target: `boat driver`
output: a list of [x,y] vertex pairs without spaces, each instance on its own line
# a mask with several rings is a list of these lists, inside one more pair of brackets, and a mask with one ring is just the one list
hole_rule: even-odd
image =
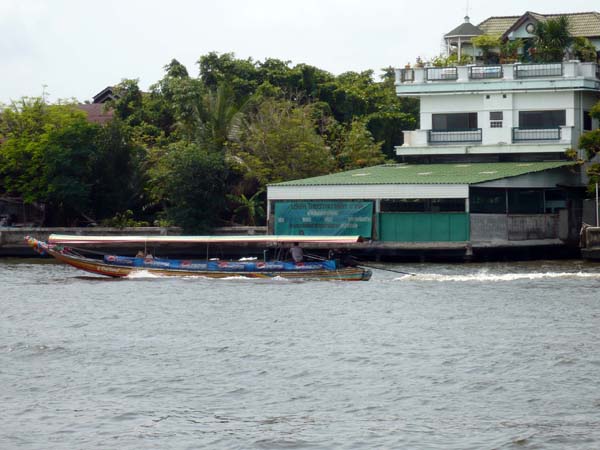
[[303,262],[303,251],[298,242],[295,242],[291,248],[290,247],[290,252],[292,259],[294,263],[298,263]]

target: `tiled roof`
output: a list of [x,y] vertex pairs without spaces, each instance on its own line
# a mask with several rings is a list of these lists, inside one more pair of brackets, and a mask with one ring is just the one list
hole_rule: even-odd
[[553,161],[551,162],[528,162],[524,163],[514,162],[490,163],[438,164],[387,164],[327,175],[275,184],[275,186],[305,186],[328,185],[394,184],[473,184],[517,176],[576,164],[566,161]]
[[[585,13],[563,14],[569,17],[570,26],[569,27],[570,31],[573,36],[582,36],[586,37],[595,36],[600,36],[600,13],[596,12],[589,12]],[[546,21],[551,18],[555,19],[561,15],[545,15],[544,17]]]
[[485,34],[492,35],[501,35],[517,21],[521,16],[504,16],[502,17],[491,17],[481,22],[478,26]]
[[483,34],[483,31],[474,25],[468,22],[465,22],[446,34],[445,33],[445,37],[469,36],[477,36]]
[[[600,36],[600,13],[596,12],[564,13],[566,14],[540,14],[532,12],[526,13],[537,20],[544,21],[542,20],[554,19],[561,16],[568,16],[570,24],[570,31],[573,36],[582,36],[587,37]],[[502,16],[500,17],[491,17],[481,22],[478,26],[485,34],[496,35],[502,35],[518,21],[522,16]]]
[[99,103],[93,103],[91,104],[81,104],[77,105],[77,108],[85,112],[86,112],[88,121],[93,123],[102,124],[106,123],[113,118],[113,110],[106,107],[106,105]]

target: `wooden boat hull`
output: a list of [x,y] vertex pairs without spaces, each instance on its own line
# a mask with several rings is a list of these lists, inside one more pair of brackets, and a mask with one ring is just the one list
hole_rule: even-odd
[[[187,270],[183,268],[167,268],[159,267],[122,265],[114,262],[108,263],[103,260],[89,258],[71,253],[59,247],[50,246],[43,242],[28,237],[28,242],[37,252],[46,253],[63,263],[87,272],[112,277],[124,277],[141,272],[159,276],[165,276],[221,278],[241,277],[254,279],[259,278],[265,279],[278,277],[295,280],[307,280],[358,281],[368,281],[371,276],[371,271],[358,267],[343,267],[332,269],[286,270],[262,270],[258,271],[238,270]],[[119,257],[110,257],[118,260]]]

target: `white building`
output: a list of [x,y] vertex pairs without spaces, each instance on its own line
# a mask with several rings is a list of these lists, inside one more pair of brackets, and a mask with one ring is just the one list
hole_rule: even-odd
[[591,119],[589,111],[600,99],[600,72],[598,63],[568,62],[537,64],[514,64],[436,68],[432,67],[396,70],[396,91],[399,96],[414,96],[420,98],[420,129],[404,132],[404,144],[396,149],[398,156],[430,156],[434,160],[441,155],[486,155],[488,159],[505,161],[536,157],[538,159],[561,158],[568,148],[576,148],[581,132],[599,127],[597,121]]
[[[477,65],[446,67],[405,68],[396,70],[396,93],[402,97],[416,97],[420,99],[420,129],[404,132],[404,143],[396,149],[398,155],[408,161],[438,162],[450,159],[491,161],[542,160],[564,158],[565,150],[576,147],[581,133],[598,127],[598,122],[590,118],[589,109],[600,100],[600,70],[597,62],[581,62],[572,60],[554,63]],[[444,36],[450,49],[456,46],[466,54],[478,54],[469,40],[478,32],[497,35],[504,39],[523,39],[528,47],[536,23],[551,16],[527,12],[522,16],[490,17],[476,27],[467,22]],[[600,13],[577,13],[568,15],[573,36],[587,37],[600,50]]]

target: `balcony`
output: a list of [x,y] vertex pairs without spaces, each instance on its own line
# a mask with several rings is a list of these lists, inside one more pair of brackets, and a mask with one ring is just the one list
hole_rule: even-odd
[[600,65],[590,62],[567,61],[558,63],[530,64],[515,64],[445,67],[435,67],[396,69],[396,93],[400,96],[410,96],[463,92],[481,92],[501,90],[505,92],[513,90],[517,91],[525,89],[530,90],[590,90],[600,92]]
[[513,143],[539,141],[561,141],[561,127],[551,128],[541,128],[535,129],[514,127],[512,130],[512,139]]
[[401,69],[400,72],[400,80],[402,83],[407,82],[413,82],[414,80],[414,70],[409,68],[407,69]]
[[484,79],[496,79],[503,78],[503,70],[501,65],[495,65],[491,66],[473,66],[469,67],[469,79],[475,80]]
[[514,75],[516,79],[533,78],[558,77],[563,77],[563,63],[546,63],[544,64],[518,64],[514,66]]
[[473,128],[475,129],[455,130],[447,130],[441,131],[431,130],[427,130],[427,142],[430,144],[442,144],[465,143],[478,143],[482,141],[482,128]]
[[458,71],[457,67],[446,67],[440,68],[434,67],[432,68],[426,68],[426,77],[428,81],[443,81],[458,80]]

